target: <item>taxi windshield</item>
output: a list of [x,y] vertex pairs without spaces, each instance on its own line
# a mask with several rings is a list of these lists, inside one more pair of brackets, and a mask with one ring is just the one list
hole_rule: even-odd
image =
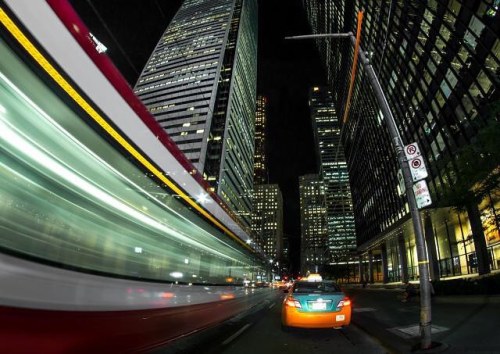
[[337,284],[330,282],[296,282],[293,293],[336,293],[341,291]]

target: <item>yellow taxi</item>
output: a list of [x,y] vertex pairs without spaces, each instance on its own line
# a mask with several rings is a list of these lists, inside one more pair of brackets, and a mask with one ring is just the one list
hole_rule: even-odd
[[295,282],[283,301],[282,310],[281,322],[283,330],[287,330],[289,327],[312,328],[333,328],[338,329],[349,325],[351,320],[351,301],[341,290],[337,284],[331,281],[327,281],[317,278],[312,281],[308,279]]

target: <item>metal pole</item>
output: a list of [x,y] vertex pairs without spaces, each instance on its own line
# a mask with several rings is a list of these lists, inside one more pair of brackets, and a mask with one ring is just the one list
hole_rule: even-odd
[[[431,312],[430,289],[429,275],[427,253],[425,248],[425,244],[422,223],[413,191],[413,183],[409,166],[404,153],[404,146],[393,116],[378,79],[372,67],[363,50],[360,47],[359,54],[359,58],[364,66],[389,130],[397,156],[400,167],[402,171],[406,189],[406,196],[408,201],[415,234],[420,278],[420,296],[421,302],[420,317],[421,349],[429,349],[431,346]],[[352,33],[335,33],[331,34],[318,34],[288,37],[284,39],[306,39],[329,38],[350,38],[354,46],[356,38]]]
[[[399,164],[402,170],[406,189],[406,194],[410,209],[415,234],[420,280],[420,298],[421,302],[420,317],[421,345],[421,349],[429,349],[431,346],[431,308],[430,289],[427,253],[425,247],[425,243],[422,223],[413,191],[413,183],[409,166],[405,156],[403,144],[393,116],[374,70],[362,50],[360,50],[359,55],[367,73],[375,94],[380,106],[392,139],[397,155]],[[350,40],[355,41],[354,36]]]

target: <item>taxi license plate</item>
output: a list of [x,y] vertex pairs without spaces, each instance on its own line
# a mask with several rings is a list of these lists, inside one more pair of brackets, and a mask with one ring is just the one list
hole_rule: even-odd
[[315,310],[325,310],[326,308],[326,303],[322,302],[316,302],[312,303],[312,309]]
[[336,315],[336,321],[344,321],[345,319],[345,315]]

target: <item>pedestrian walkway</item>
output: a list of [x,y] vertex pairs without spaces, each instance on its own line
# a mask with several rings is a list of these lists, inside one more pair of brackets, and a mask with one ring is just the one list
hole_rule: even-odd
[[[498,315],[500,311],[500,295],[489,296],[483,295],[463,295],[461,296],[436,296],[432,298],[431,310],[432,320],[432,340],[446,345],[445,353],[500,353],[500,343],[497,339],[500,322]],[[402,284],[398,286],[374,286],[370,285],[365,288],[357,287],[346,287],[345,290],[352,299],[353,307],[353,313],[352,322],[383,343],[391,353],[411,353],[413,348],[420,343],[419,321],[420,317],[420,303],[418,298],[403,304],[398,298],[403,289]]]
[[[489,303],[500,303],[500,295],[442,295],[438,296],[433,296],[432,301],[436,303],[474,303],[479,304],[488,302]],[[364,291],[384,291],[395,292],[399,293],[404,291],[404,285],[400,283],[396,283],[380,284],[377,283],[373,284],[368,284],[364,289],[361,285],[355,284],[345,286],[346,289],[361,289]],[[419,284],[416,281],[415,284]]]

